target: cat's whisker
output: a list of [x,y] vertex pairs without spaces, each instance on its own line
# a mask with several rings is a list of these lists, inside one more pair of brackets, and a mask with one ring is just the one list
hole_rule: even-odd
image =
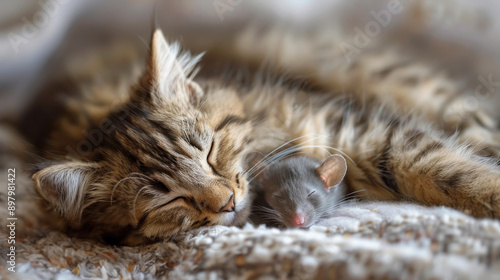
[[[243,174],[246,176],[250,176],[263,165],[267,165],[268,162],[271,161],[274,156],[275,155],[271,156],[271,154],[275,151],[273,151],[269,153],[268,154],[251,168]],[[288,151],[288,150],[293,148],[297,146],[295,145],[290,148],[285,149],[285,150],[280,152],[280,153]]]
[[137,172],[133,172],[128,175],[135,175],[144,177],[144,179],[147,179],[153,181],[155,180],[149,176],[142,173]]
[[140,177],[127,177],[123,179],[122,179],[117,182],[113,188],[111,193],[110,204],[114,203],[113,202],[113,199],[115,191],[119,184],[128,180],[133,179],[143,180],[147,181],[147,179]]
[[[336,148],[334,148],[330,146],[316,145],[318,146],[308,146],[311,147],[322,147],[335,150],[336,151],[340,153],[347,158],[354,164],[356,165],[356,163],[346,154],[342,151]],[[335,139],[327,135],[322,135],[312,134],[315,135],[317,137],[323,137],[327,140],[334,141],[332,140],[336,140]],[[308,135],[310,135],[309,133]],[[304,143],[306,143],[305,141]]]
[[276,148],[270,152],[262,159],[258,162],[251,168],[246,173],[245,171],[245,175],[248,175],[250,171],[251,171],[257,167],[255,166],[257,166],[263,162],[265,162],[267,158],[280,149],[288,145],[293,142],[301,139],[306,137],[310,137],[311,135],[312,134],[307,134],[293,139],[288,141],[281,145]]
[[332,150],[336,151],[341,154],[348,159],[355,165],[357,165],[356,164],[352,158],[351,158],[345,153],[339,149],[330,146],[322,145],[308,145],[306,146],[301,146],[300,149],[304,148],[322,148],[326,150]]
[[[270,153],[265,157],[269,157],[268,158],[263,161],[262,160],[258,163],[251,169],[244,174],[247,176],[253,178],[248,181],[250,182],[262,172],[262,170],[255,176],[252,177],[253,173],[254,173],[263,165],[270,165],[271,161],[275,162],[277,158],[308,148],[321,148],[329,152],[328,150],[332,150],[336,151],[341,154],[348,159],[355,165],[357,165],[352,158],[339,149],[330,146],[320,145],[310,145],[300,146],[300,144],[297,144],[278,153],[270,157]],[[320,136],[315,136],[315,138],[312,138],[302,144],[306,143],[315,139]]]
[[[282,145],[270,152],[262,159],[246,172],[245,175],[251,174],[251,171],[270,161],[274,158],[279,157],[281,153],[290,153],[295,151],[295,149],[302,147],[301,145],[312,141],[322,137],[328,138],[328,137],[324,135],[314,134],[310,133],[310,134],[305,135],[291,140]],[[294,141],[301,139],[305,137],[311,137],[308,140],[301,143],[296,144],[282,151],[278,152],[278,154],[272,155],[275,152],[284,146],[289,144]],[[338,152],[342,153],[339,149]]]
[[139,196],[143,189],[148,188],[146,187],[150,187],[153,185],[147,185],[142,187],[141,187],[134,198],[132,205],[132,213],[134,214],[134,218],[135,218],[137,222],[138,218],[137,220],[136,210],[136,203]]
[[[247,172],[249,173],[245,176],[251,177],[255,172],[259,171],[259,173],[255,176],[253,176],[253,178],[257,177],[264,169],[276,162],[284,158],[289,155],[301,150],[301,148],[298,144],[279,152],[278,154],[274,155],[266,160],[265,162],[262,162],[258,168],[252,172]],[[265,165],[265,167],[260,170],[259,170],[261,166],[262,166]]]
[[252,176],[255,172],[259,171],[259,174],[266,168],[271,165],[285,157],[295,152],[296,150],[296,148],[290,148],[283,151],[278,154],[273,156],[261,164],[261,166],[266,166],[262,168],[262,170],[257,169],[253,172],[249,174],[246,175],[248,176]]
[[301,150],[301,146],[298,145],[300,144],[297,144],[285,150],[281,151],[274,155],[270,158],[267,160],[272,161],[276,161],[274,160],[285,156],[286,156],[295,152]]
[[[284,159],[292,155],[290,153],[288,154],[283,155],[279,158],[274,159],[272,162],[270,162],[255,175],[248,179],[248,183],[250,183],[256,178],[263,172],[265,171],[265,169],[274,164],[274,163]],[[297,153],[295,155],[299,154],[301,153]]]

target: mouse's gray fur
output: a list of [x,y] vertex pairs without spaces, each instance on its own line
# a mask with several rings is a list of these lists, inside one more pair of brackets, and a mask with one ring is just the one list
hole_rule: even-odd
[[[342,182],[334,187],[328,192],[317,170],[321,163],[308,157],[300,156],[294,156],[280,161],[269,166],[259,175],[254,184],[254,188],[255,196],[251,219],[255,223],[259,224],[263,223],[271,226],[286,227],[291,228],[298,227],[307,228],[318,223],[320,219],[327,217],[338,204],[345,195],[346,186]],[[294,215],[298,212],[303,213],[305,220],[303,225],[298,226],[294,221]]]

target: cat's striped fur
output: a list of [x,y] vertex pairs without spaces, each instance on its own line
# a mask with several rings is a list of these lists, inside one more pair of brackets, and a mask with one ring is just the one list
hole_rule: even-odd
[[[66,151],[65,143],[71,143],[73,152],[85,137],[77,135],[82,126],[89,130],[106,121],[108,129],[102,135],[102,140],[88,152],[72,153],[64,157],[57,157],[33,176],[38,193],[44,198],[46,205],[60,213],[71,229],[96,237],[131,244],[167,237],[193,228],[215,224],[238,225],[244,223],[249,210],[248,181],[253,175],[254,154],[265,155],[274,150],[273,155],[282,155],[292,152],[304,153],[319,160],[331,153],[343,153],[350,158],[346,180],[352,190],[366,189],[362,196],[369,199],[396,200],[411,200],[427,205],[447,205],[481,217],[500,217],[500,169],[494,159],[480,156],[478,146],[468,147],[464,134],[451,135],[447,124],[427,124],[438,118],[437,109],[428,114],[422,105],[419,116],[404,114],[379,100],[384,87],[373,85],[374,90],[367,96],[337,96],[333,93],[305,91],[285,84],[257,81],[245,85],[223,82],[217,76],[210,79],[196,79],[193,74],[198,59],[179,54],[178,45],[168,45],[160,31],[155,31],[147,67],[138,84],[116,104],[103,113],[91,114],[92,96],[117,94],[111,90],[95,90],[83,99],[86,103],[82,108],[90,120],[61,121],[52,134],[59,138],[58,142],[43,148],[52,151]],[[361,66],[376,83],[383,83],[390,73],[402,70],[391,62],[370,70],[371,60],[361,55],[358,62],[342,74],[348,76]],[[312,81],[329,91],[350,80],[334,78],[337,72],[313,72],[314,65],[302,65]],[[291,74],[304,74],[291,60],[285,58],[276,60],[277,67],[286,67]],[[240,51],[240,58],[268,56],[258,46]],[[390,88],[384,96],[399,104],[397,95],[402,91]],[[293,51],[286,50],[287,46],[273,43],[267,46],[280,48],[293,57]],[[474,124],[469,124],[491,133],[491,129]],[[411,81],[406,85],[418,86],[421,80]],[[443,87],[433,86],[438,96]],[[446,78],[435,77],[437,83]],[[413,101],[401,106],[411,107]],[[486,148],[496,149],[487,143]],[[385,81],[389,85],[395,81]]]
[[[251,123],[235,122],[237,118],[243,119],[243,108],[234,92],[222,89],[213,89],[208,100],[202,100],[202,89],[189,77],[197,60],[187,54],[180,54],[178,45],[168,46],[161,32],[156,32],[147,68],[139,83],[128,97],[113,106],[97,106],[91,103],[80,108],[90,120],[76,120],[61,118],[57,135],[61,137],[63,131],[78,131],[81,125],[103,138],[89,149],[82,149],[81,142],[74,138],[75,134],[68,133],[67,142],[70,146],[65,160],[55,156],[55,162],[33,175],[38,192],[48,202],[48,206],[61,213],[71,229],[109,240],[123,240],[129,244],[140,242],[144,237],[150,240],[198,227],[216,224],[232,225],[244,223],[248,214],[247,183],[243,168],[242,156],[252,128]],[[115,92],[94,91],[75,99],[75,103],[87,101],[104,93],[115,94]],[[64,141],[50,142],[46,149],[52,151],[65,151]],[[92,115],[92,109],[100,113],[104,107],[112,111],[104,117]],[[86,127],[89,123],[95,126]]]

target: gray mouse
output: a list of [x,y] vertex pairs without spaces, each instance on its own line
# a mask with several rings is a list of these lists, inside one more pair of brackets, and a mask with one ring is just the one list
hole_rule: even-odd
[[346,160],[341,155],[332,155],[322,163],[311,158],[303,156],[295,156],[281,160],[265,168],[256,178],[252,186],[255,196],[252,208],[251,221],[255,224],[266,224],[270,226],[293,228],[307,228],[319,222],[320,219],[327,217],[344,196],[346,187],[342,182],[347,170]]

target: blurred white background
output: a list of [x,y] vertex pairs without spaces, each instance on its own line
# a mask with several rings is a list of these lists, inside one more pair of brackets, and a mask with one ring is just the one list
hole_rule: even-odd
[[[224,36],[235,36],[242,27],[251,22],[271,23],[277,21],[292,27],[319,24],[337,24],[348,30],[359,22],[363,23],[371,19],[370,11],[385,7],[388,2],[397,0],[360,1],[336,0],[290,0],[286,1],[274,0],[172,0],[155,2],[151,0],[110,0],[106,1],[92,0],[0,0],[0,111],[14,115],[29,101],[34,90],[52,71],[56,71],[61,61],[68,55],[75,55],[97,44],[106,44],[114,40],[127,40],[143,46],[148,39],[155,19],[157,25],[163,28],[169,37],[177,39],[196,38],[197,34]],[[499,60],[497,50],[500,43],[500,21],[497,16],[500,12],[500,2],[493,0],[476,1],[472,0],[452,0],[432,1],[422,1],[427,13],[420,25],[415,22],[415,27],[435,37],[454,41],[473,49],[479,54],[483,54],[491,64],[497,64]],[[412,15],[408,12],[390,24],[396,25]],[[411,0],[401,0],[401,5],[410,5]]]

